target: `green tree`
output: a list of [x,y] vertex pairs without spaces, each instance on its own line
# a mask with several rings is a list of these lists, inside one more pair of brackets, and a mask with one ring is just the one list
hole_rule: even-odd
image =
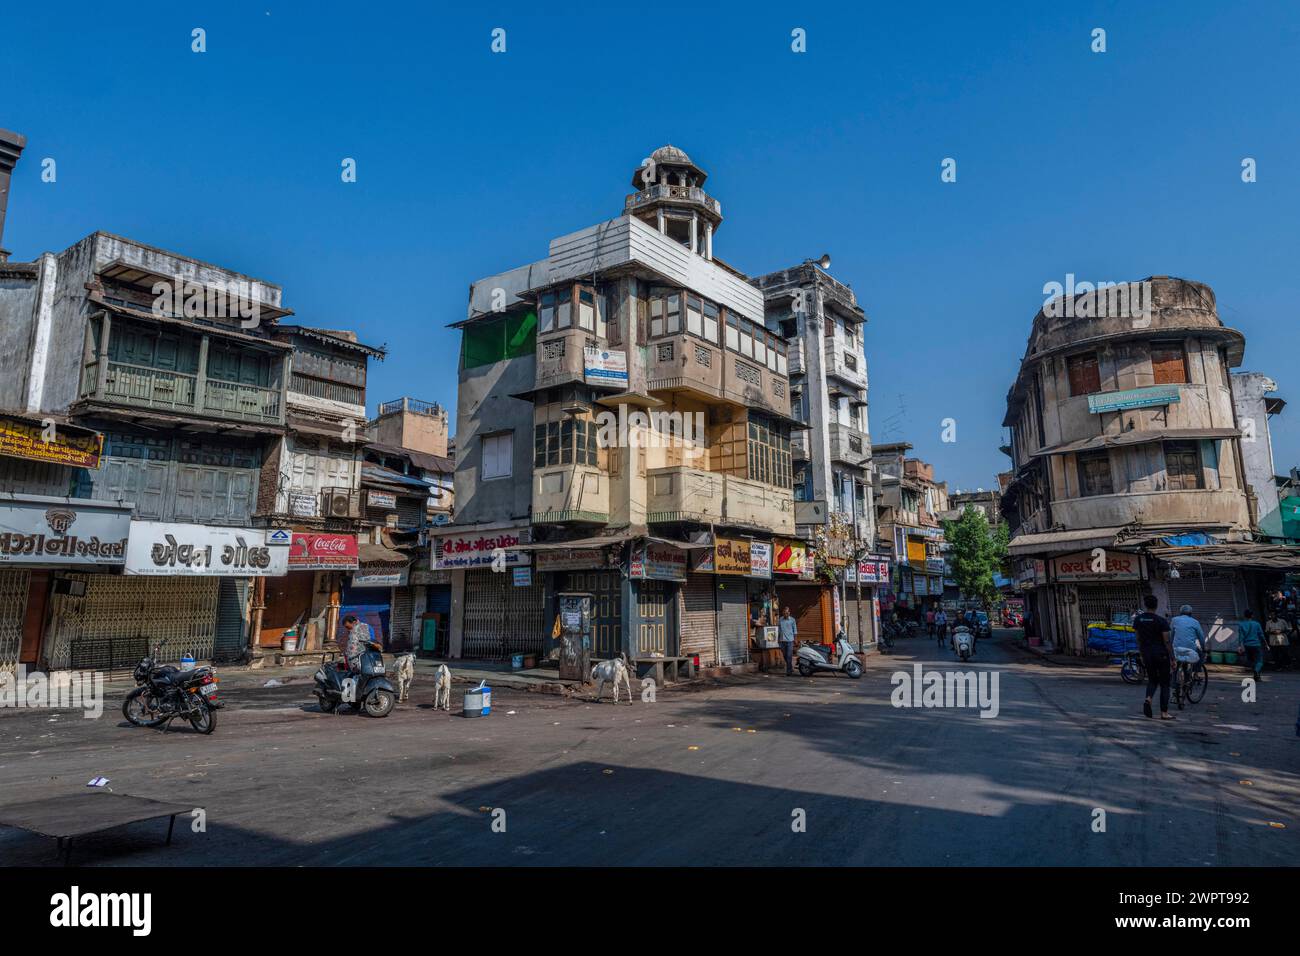
[[1007,558],[1008,527],[1000,521],[996,528],[991,528],[983,510],[971,507],[966,509],[958,520],[944,521],[945,537],[949,545],[948,559],[950,576],[955,579],[962,593],[970,598],[977,599],[987,604],[996,600],[998,591],[994,583],[994,575],[1002,571]]

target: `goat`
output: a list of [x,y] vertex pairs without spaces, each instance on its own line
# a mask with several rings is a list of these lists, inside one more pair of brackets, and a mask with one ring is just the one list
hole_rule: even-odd
[[441,708],[450,711],[451,672],[445,664],[440,664],[435,672],[434,679],[435,693],[434,710]]
[[591,681],[597,684],[593,700],[599,701],[605,683],[609,682],[613,684],[614,694],[614,703],[617,704],[619,697],[619,682],[621,681],[627,689],[628,703],[632,705],[632,698],[630,686],[629,669],[625,654],[621,654],[619,658],[604,661],[593,665],[591,672]]
[[403,702],[407,700],[409,695],[409,689],[413,681],[415,657],[414,653],[405,653],[397,656],[393,662],[394,674],[398,692],[398,701]]

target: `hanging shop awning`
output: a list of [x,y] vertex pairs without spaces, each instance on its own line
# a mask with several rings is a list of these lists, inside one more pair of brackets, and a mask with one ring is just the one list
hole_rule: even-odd
[[1188,547],[1169,546],[1147,548],[1147,554],[1179,567],[1200,566],[1214,568],[1247,570],[1300,571],[1300,548],[1281,545],[1268,545],[1251,542],[1240,542]]
[[1014,538],[1008,543],[1008,552],[1013,555],[1025,555],[1044,554],[1060,551],[1080,550],[1095,547],[1109,547],[1114,545],[1116,534],[1124,529],[1121,527],[1095,528],[1021,535]]
[[1100,435],[1068,442],[1038,450],[1030,457],[1040,457],[1165,441],[1203,439],[1221,439],[1239,437],[1241,433],[1237,428],[1174,428],[1176,429],[1129,431],[1114,435]]

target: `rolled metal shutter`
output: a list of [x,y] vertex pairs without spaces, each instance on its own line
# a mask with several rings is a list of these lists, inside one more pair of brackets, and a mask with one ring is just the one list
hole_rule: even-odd
[[1111,583],[1103,585],[1079,585],[1077,590],[1080,621],[1082,627],[1086,629],[1088,624],[1099,621],[1110,623],[1114,614],[1142,609],[1144,587],[1138,582],[1130,583]]
[[1236,623],[1238,614],[1234,593],[1233,578],[1230,573],[1216,572],[1200,572],[1194,569],[1182,572],[1181,578],[1168,581],[1169,615],[1175,615],[1182,604],[1190,604],[1193,609],[1192,615],[1202,626],[1211,650],[1234,650],[1238,644]]
[[748,662],[750,658],[748,632],[748,602],[745,579],[740,577],[725,577],[717,582],[717,634],[718,664],[726,665]]
[[799,642],[821,643],[825,634],[821,596],[824,590],[820,585],[791,585],[780,588],[778,594],[782,606],[789,606],[796,621]]
[[690,573],[680,591],[682,604],[681,656],[699,655],[701,665],[707,666],[716,664],[718,659],[716,636],[715,585],[713,576],[706,574]]
[[0,570],[0,671],[16,671],[21,648],[29,585],[30,573],[25,570]]
[[404,652],[412,649],[412,624],[414,612],[413,589],[408,586],[394,588],[390,616],[390,639],[389,650],[393,652]]
[[213,661],[234,661],[241,657],[246,645],[246,615],[249,579],[221,578],[218,595],[216,632],[212,656]]

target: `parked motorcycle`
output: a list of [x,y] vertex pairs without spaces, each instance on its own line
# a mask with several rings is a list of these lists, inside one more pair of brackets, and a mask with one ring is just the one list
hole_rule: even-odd
[[974,636],[967,626],[961,625],[954,629],[952,637],[952,647],[962,661],[968,660],[974,649]]
[[863,666],[853,646],[842,633],[837,637],[836,646],[837,660],[832,663],[816,645],[803,644],[797,649],[796,662],[801,676],[809,677],[820,671],[843,672],[855,680],[863,675]]
[[210,734],[215,730],[217,709],[223,706],[218,694],[218,679],[210,665],[187,670],[171,665],[156,664],[165,640],[138,663],[133,674],[137,687],[127,694],[122,705],[123,715],[132,725],[146,727],[164,725],[177,718],[187,719],[196,731],[202,734]]
[[352,672],[346,663],[320,667],[315,674],[315,694],[323,711],[331,713],[344,703],[351,703],[371,717],[386,717],[394,708],[396,701],[396,690],[386,676],[381,645],[369,641],[366,651],[361,655],[359,672]]

